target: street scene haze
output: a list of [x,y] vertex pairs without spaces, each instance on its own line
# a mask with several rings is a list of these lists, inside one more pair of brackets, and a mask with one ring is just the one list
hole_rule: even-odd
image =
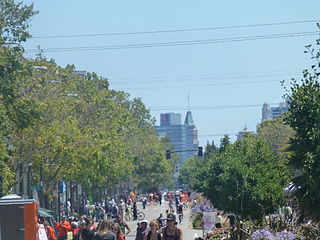
[[83,1],[0,0],[0,240],[262,240],[320,240],[320,122],[320,2],[315,0],[225,1],[105,1],[101,0]]

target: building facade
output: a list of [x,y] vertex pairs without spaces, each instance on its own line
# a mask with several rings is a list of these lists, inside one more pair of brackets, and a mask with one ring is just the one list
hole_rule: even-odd
[[198,136],[198,131],[194,123],[191,111],[188,111],[183,125],[181,122],[181,114],[177,113],[166,113],[160,114],[160,126],[156,126],[154,127],[158,133],[160,138],[165,137],[169,137],[170,141],[174,148],[173,151],[180,151],[176,153],[180,156],[179,162],[176,168],[177,175],[181,166],[185,160],[193,156],[197,155],[197,151],[199,143]]
[[263,104],[262,113],[262,117],[261,122],[266,121],[264,120],[269,120],[274,119],[281,115],[284,112],[288,111],[288,106],[287,102],[283,102],[278,105],[280,106],[274,107],[270,107],[270,105],[266,103]]

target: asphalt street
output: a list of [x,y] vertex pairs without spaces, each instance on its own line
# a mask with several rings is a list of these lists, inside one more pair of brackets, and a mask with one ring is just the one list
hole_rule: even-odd
[[[189,221],[190,216],[191,214],[191,210],[189,209],[185,209],[184,212],[184,217],[181,224],[177,224],[182,230],[183,240],[193,240],[198,236],[202,237],[202,230],[196,230],[192,228],[191,221]],[[165,217],[166,215],[166,210],[169,209],[168,202],[163,202],[162,206],[158,205],[147,205],[146,209],[142,209],[142,207],[141,203],[137,203],[138,211],[141,211],[145,213],[145,219],[149,221],[149,222],[154,219],[157,219],[161,212]],[[137,221],[130,221],[126,223],[128,223],[132,231],[131,233],[127,235],[126,240],[134,240],[135,238],[137,225]]]

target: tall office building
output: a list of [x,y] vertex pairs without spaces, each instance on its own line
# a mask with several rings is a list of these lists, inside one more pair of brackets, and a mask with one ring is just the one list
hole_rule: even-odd
[[284,112],[288,111],[288,106],[287,102],[283,102],[278,105],[280,106],[274,107],[270,107],[270,105],[266,103],[263,104],[262,113],[262,122],[266,120],[269,120],[274,119],[281,115]]
[[[199,142],[198,139],[198,131],[194,123],[191,111],[188,111],[185,119],[184,124],[181,124],[181,114],[177,113],[164,113],[160,115],[160,126],[155,126],[155,128],[158,133],[159,137],[165,137],[165,136],[169,138],[171,143],[175,148],[172,150],[181,151],[176,153],[179,154],[180,158],[177,168],[178,172],[181,166],[187,158],[197,155],[197,151],[189,151],[192,150],[197,150]],[[186,149],[188,151],[182,151]]]

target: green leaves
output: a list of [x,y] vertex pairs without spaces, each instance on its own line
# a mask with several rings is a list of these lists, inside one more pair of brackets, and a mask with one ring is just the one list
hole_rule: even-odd
[[289,160],[289,164],[292,170],[293,182],[296,188],[295,194],[298,200],[300,209],[303,216],[319,221],[320,219],[320,214],[316,211],[313,210],[320,207],[320,199],[318,187],[320,183],[320,163],[320,157],[319,153],[320,139],[320,85],[318,80],[319,72],[319,48],[315,49],[310,45],[306,47],[307,51],[316,62],[316,64],[311,65],[311,70],[305,70],[300,84],[294,83],[291,87],[291,93],[287,96],[290,104],[288,114],[284,120],[295,130],[295,134],[290,140],[290,144],[288,148]]
[[0,42],[25,42],[27,38],[32,37],[27,30],[29,21],[31,17],[38,12],[33,11],[33,5],[26,6],[21,2],[16,2],[13,0],[2,0],[0,3]]
[[[282,201],[284,197],[284,189],[289,181],[286,168],[275,151],[272,150],[266,141],[256,136],[248,136],[239,140],[232,144],[228,142],[226,137],[221,140],[222,144],[220,149],[215,150],[205,162],[197,163],[197,160],[187,160],[183,168],[184,173],[188,173],[186,170],[191,166],[195,169],[202,169],[191,172],[192,176],[193,182],[199,181],[200,184],[195,184],[197,190],[204,191],[205,195],[212,201],[215,206],[222,210],[235,213],[243,218],[261,220],[265,214],[272,213]],[[198,164],[201,168],[196,168]]]

